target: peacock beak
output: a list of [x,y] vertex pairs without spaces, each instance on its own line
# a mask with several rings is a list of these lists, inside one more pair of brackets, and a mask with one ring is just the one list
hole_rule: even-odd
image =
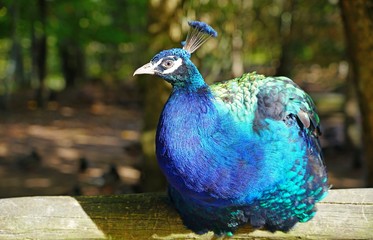
[[133,76],[141,74],[151,74],[151,75],[155,74],[155,69],[154,71],[155,66],[150,62],[146,64],[139,68],[134,72]]

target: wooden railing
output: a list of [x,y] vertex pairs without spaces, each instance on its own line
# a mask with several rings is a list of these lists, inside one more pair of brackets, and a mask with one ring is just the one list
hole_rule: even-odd
[[[217,239],[212,232],[201,236],[194,234],[184,227],[181,220],[164,193],[139,194],[108,196],[90,196],[74,197],[64,196],[8,198],[0,200],[0,239],[147,239]],[[318,212],[312,220],[306,223],[298,223],[294,229],[287,233],[278,232],[273,233],[263,230],[255,230],[245,225],[229,239],[373,239],[373,189],[343,189],[341,190],[331,190],[328,196],[318,204]]]

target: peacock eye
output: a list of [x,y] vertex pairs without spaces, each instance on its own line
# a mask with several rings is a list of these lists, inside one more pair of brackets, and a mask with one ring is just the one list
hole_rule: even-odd
[[169,68],[173,66],[174,62],[171,60],[167,60],[161,64],[166,68]]

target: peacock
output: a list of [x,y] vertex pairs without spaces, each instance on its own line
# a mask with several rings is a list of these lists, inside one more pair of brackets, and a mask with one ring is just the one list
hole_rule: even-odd
[[232,235],[237,228],[247,223],[256,228],[264,228],[270,231],[289,231],[296,223],[309,221],[316,213],[315,204],[326,196],[329,188],[319,140],[320,133],[320,121],[311,97],[302,90],[288,77],[268,77],[255,73],[246,73],[239,77],[208,86],[197,68],[191,61],[191,54],[211,37],[217,37],[217,32],[205,22],[189,21],[190,29],[182,47],[162,51],[153,57],[150,62],[137,69],[134,74],[149,74],[161,77],[172,85],[172,91],[161,113],[156,133],[156,154],[159,166],[169,182],[168,193],[170,198],[186,226],[195,232],[201,234],[212,230],[218,235]]

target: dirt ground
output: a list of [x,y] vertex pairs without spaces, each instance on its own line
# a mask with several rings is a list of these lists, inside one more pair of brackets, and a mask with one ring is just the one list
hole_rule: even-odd
[[105,94],[103,89],[99,89],[94,86],[87,86],[82,89],[64,94],[63,99],[59,96],[59,101],[50,101],[43,111],[35,107],[35,102],[28,100],[32,98],[26,94],[14,104],[9,111],[0,113],[0,197],[7,197],[37,195],[86,195],[135,192],[140,179],[141,153],[139,146],[139,134],[141,127],[141,114],[139,104],[136,100],[127,100],[128,96],[124,95],[114,100]]
[[[0,113],[0,198],[9,197],[40,195],[86,195],[109,194],[138,192],[141,174],[142,157],[139,142],[142,119],[140,104],[136,99],[129,100],[130,96],[126,95],[110,98],[105,91],[89,86],[77,91],[66,94],[62,100],[57,101],[50,101],[44,110],[36,108],[29,95],[19,96],[19,100],[9,111]],[[363,167],[353,168],[353,154],[343,149],[334,148],[325,150],[325,157],[331,185],[336,188],[342,188],[363,187]]]

